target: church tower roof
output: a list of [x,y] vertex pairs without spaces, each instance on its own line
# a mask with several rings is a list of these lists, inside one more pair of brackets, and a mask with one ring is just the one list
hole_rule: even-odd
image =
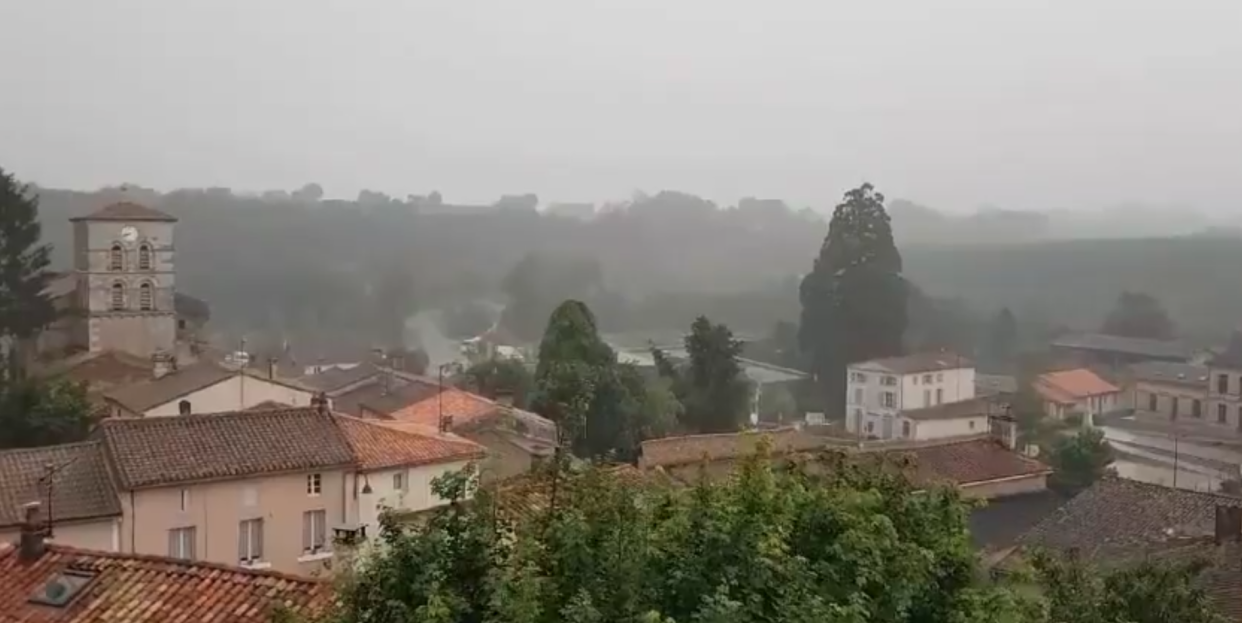
[[81,221],[150,221],[177,222],[176,218],[159,210],[128,201],[124,201],[108,205],[88,215],[69,219],[74,222]]

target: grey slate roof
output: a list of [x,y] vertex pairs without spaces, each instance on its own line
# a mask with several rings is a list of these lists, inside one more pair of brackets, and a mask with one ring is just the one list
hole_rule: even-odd
[[1137,364],[1130,367],[1130,374],[1134,379],[1153,382],[1178,384],[1204,388],[1208,387],[1209,377],[1209,368],[1205,366],[1183,363],[1150,361]]
[[1109,476],[1078,495],[1019,539],[1019,544],[1065,551],[1075,549],[1084,557],[1103,562],[1127,559],[1151,549],[1166,547],[1171,535],[1190,527],[1213,526],[1216,505],[1242,506],[1242,499],[1220,494],[1179,489]]
[[107,394],[108,398],[137,413],[141,413],[186,395],[221,382],[235,375],[237,371],[228,369],[209,361],[204,360],[179,369],[159,379],[152,379],[121,388]]
[[114,418],[102,422],[97,433],[105,444],[120,486],[125,490],[197,481],[238,478],[253,475],[337,467],[351,464],[354,459],[349,444],[330,414],[311,407],[149,418]]
[[332,393],[364,380],[379,373],[379,368],[371,363],[365,362],[349,369],[333,368],[317,374],[302,376],[300,381],[304,384],[324,392]]
[[954,419],[1003,414],[1006,405],[995,402],[991,396],[983,396],[962,401],[950,402],[928,407],[900,411],[900,416],[918,421],[949,420]]
[[0,451],[0,528],[16,526],[23,521],[20,510],[21,505],[37,500],[43,502],[42,515],[46,519],[48,511],[46,486],[39,483],[49,465],[54,466],[51,513],[56,522],[117,516],[121,514],[118,496],[110,478],[102,444],[98,441],[85,442],[35,448]]
[[948,352],[929,352],[903,356],[871,360],[850,365],[862,369],[875,369],[880,368],[895,374],[909,374],[940,371],[973,367],[974,363],[969,359],[956,353]]
[[1061,348],[1108,352],[1149,357],[1157,359],[1169,359],[1187,361],[1193,356],[1193,350],[1182,342],[1156,340],[1118,336],[1096,333],[1078,333],[1059,337],[1052,342],[1052,346]]

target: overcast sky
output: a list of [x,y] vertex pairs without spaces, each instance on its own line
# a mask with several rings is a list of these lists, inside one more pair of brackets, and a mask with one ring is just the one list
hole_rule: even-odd
[[1094,207],[1129,200],[1178,203],[1242,213],[1242,0],[518,0],[0,0],[0,166],[41,184],[87,188],[129,180],[162,189],[218,185],[247,190],[290,189],[317,180],[331,196],[353,197],[363,187],[401,196],[438,189],[451,202],[490,202],[503,193],[536,192],[544,202],[621,200],[636,190],[684,189],[729,205],[746,195],[783,198],[799,205],[831,206],[845,189],[867,178],[891,197],[908,197],[943,209],[968,210],[986,202],[1016,209]]

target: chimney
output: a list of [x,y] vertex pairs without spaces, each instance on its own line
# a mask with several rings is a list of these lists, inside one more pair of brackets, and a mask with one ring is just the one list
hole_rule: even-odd
[[328,404],[328,398],[324,392],[320,392],[311,399],[311,406],[320,414],[326,415],[329,411]]
[[513,407],[514,399],[514,393],[509,390],[496,390],[494,401],[501,405]]
[[1215,508],[1215,543],[1219,545],[1229,541],[1242,542],[1242,507],[1218,504]]
[[268,377],[271,381],[275,379],[276,373],[277,361],[275,357],[269,357],[268,362]]
[[19,560],[27,563],[36,561],[42,557],[46,548],[44,527],[40,523],[40,502],[35,501],[22,505],[22,509],[24,520],[20,529],[19,554]]
[[160,350],[151,355],[152,367],[152,377],[157,380],[162,378],[174,370],[175,370],[175,365],[171,356],[167,352]]

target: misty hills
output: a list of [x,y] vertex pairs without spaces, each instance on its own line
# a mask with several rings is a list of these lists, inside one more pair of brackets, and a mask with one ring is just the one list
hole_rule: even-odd
[[[662,192],[589,213],[580,205],[544,214],[533,195],[513,195],[493,206],[452,207],[435,195],[401,201],[374,192],[356,201],[315,201],[302,192],[273,196],[239,196],[226,189],[185,190],[162,194],[141,190],[136,198],[182,219],[177,232],[179,287],[212,303],[214,327],[230,331],[290,334],[354,333],[366,337],[386,323],[375,314],[396,316],[477,298],[502,300],[505,277],[529,253],[552,254],[597,264],[598,282],[589,286],[603,324],[612,331],[685,328],[696,314],[707,313],[743,332],[765,332],[777,321],[798,318],[797,277],[808,271],[827,231],[826,218],[809,210],[794,211],[780,201],[749,199],[728,210],[686,193]],[[960,299],[983,314],[1004,306],[1051,324],[1093,329],[1122,289],[1145,291],[1160,298],[1181,326],[1194,332],[1219,333],[1232,328],[1242,316],[1242,251],[1234,231],[1188,212],[1123,208],[1091,214],[1022,212],[988,209],[969,215],[949,215],[906,201],[892,201],[891,212],[908,276],[931,296]],[[89,193],[40,188],[45,237],[55,245],[55,264],[62,268],[69,265],[69,220],[119,197],[115,190]],[[1124,239],[1155,230],[1161,238]]]

